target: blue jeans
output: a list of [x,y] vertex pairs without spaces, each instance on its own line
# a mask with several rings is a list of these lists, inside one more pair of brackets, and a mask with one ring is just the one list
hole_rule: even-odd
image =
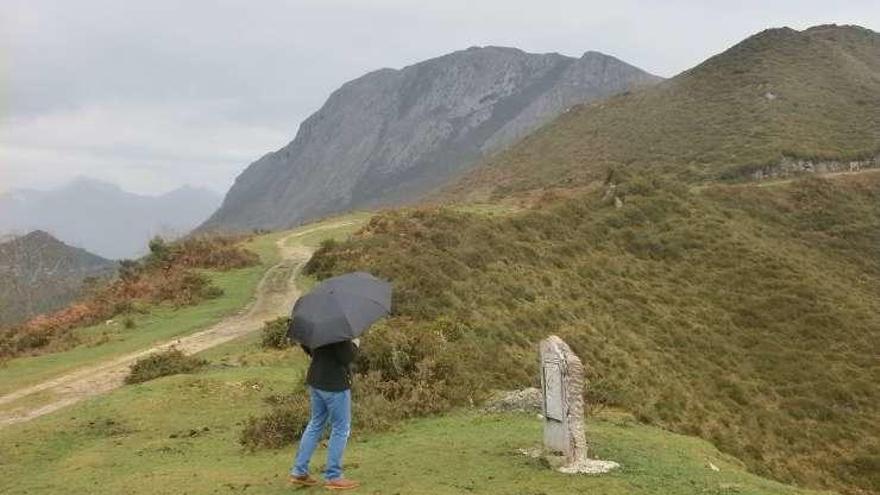
[[321,437],[328,420],[331,426],[331,432],[328,446],[326,470],[323,477],[328,481],[342,478],[342,458],[350,432],[351,418],[351,390],[337,392],[325,391],[310,387],[311,413],[310,420],[302,435],[291,474],[295,476],[301,476],[309,473],[308,465]]

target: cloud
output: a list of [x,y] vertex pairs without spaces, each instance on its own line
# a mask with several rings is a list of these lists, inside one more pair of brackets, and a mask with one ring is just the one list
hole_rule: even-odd
[[854,23],[878,30],[880,4],[874,0],[841,3],[822,1],[736,2],[671,0],[667,2],[546,0],[540,2],[507,0],[411,2],[402,0],[180,1],[121,2],[106,0],[53,1],[45,0],[5,0],[0,6],[0,89],[5,95],[0,116],[0,187],[46,186],[76,175],[92,175],[140,192],[159,192],[187,182],[223,190],[250,161],[291,141],[301,120],[316,110],[334,89],[354,77],[381,67],[400,67],[472,45],[509,45],[535,52],[557,52],[577,56],[587,50],[599,50],[666,77],[677,73],[766,27],[786,25],[798,28],[825,22]]
[[240,122],[226,117],[240,103],[223,101],[211,102],[201,101],[196,104],[178,103],[96,103],[77,109],[61,109],[48,113],[12,119],[7,129],[0,138],[0,163],[13,164],[13,182],[35,185],[52,186],[80,175],[99,177],[113,181],[132,191],[149,193],[171,189],[183,183],[200,184],[222,191],[229,185],[229,180],[249,162],[289,139],[289,133],[273,128]]

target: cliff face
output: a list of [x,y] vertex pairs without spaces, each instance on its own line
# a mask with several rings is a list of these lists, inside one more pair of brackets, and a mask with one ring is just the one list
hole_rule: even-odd
[[580,60],[556,54],[529,54],[513,48],[488,47],[467,49],[397,70],[381,69],[349,82],[334,92],[321,109],[303,122],[297,135],[289,145],[254,162],[237,179],[220,208],[201,228],[232,230],[287,227],[320,216],[352,208],[406,202],[468,168],[481,157],[506,146],[565,111],[569,106],[658,81],[657,77],[603,54],[588,51]]

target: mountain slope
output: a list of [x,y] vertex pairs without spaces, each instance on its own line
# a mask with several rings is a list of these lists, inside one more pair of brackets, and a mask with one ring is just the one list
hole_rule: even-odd
[[580,60],[556,54],[530,54],[511,48],[489,47],[464,50],[397,70],[381,69],[347,83],[331,95],[322,108],[303,122],[295,139],[285,147],[254,162],[237,179],[220,208],[202,228],[209,229],[241,229],[285,227],[333,212],[380,204],[389,204],[412,199],[470,166],[478,158],[506,146],[574,104],[654,82],[659,79],[609,56],[588,51]]
[[[683,178],[708,179],[774,175],[806,166],[783,162],[784,157],[829,160],[873,159],[871,166],[880,165],[880,34],[855,26],[819,26],[799,32],[788,28],[766,30],[678,76],[643,90],[578,107],[475,170],[452,189],[452,196],[531,189],[553,186],[569,187],[605,177],[610,168],[657,168],[673,172]],[[848,162],[833,166],[848,168]]]
[[531,195],[528,209],[504,213],[504,208],[425,209],[380,213],[353,241],[321,248],[306,269],[320,278],[349,271],[366,270],[394,281],[396,313],[385,335],[436,334],[437,329],[452,328],[449,345],[460,349],[460,368],[478,367],[488,386],[507,387],[529,385],[535,375],[534,344],[548,334],[561,334],[584,358],[589,375],[588,398],[594,406],[624,407],[643,421],[707,439],[722,450],[743,459],[752,471],[788,482],[860,495],[880,492],[880,303],[880,170],[777,182],[724,184],[717,179],[787,174],[810,168],[799,158],[827,168],[880,165],[872,156],[880,149],[880,44],[877,34],[857,27],[822,26],[800,32],[784,29],[763,32],[697,67],[659,85],[572,110],[480,166],[449,191],[453,196],[501,199],[554,188],[571,190]]
[[115,271],[115,263],[81,249],[66,245],[43,231],[35,231],[26,235],[0,244],[0,323],[7,324],[17,323],[37,314],[63,307],[78,295],[86,278],[108,276]]
[[82,177],[59,189],[48,191],[18,190],[0,196],[0,232],[26,232],[37,229],[48,231],[63,241],[83,248],[109,258],[133,258],[145,253],[148,240],[155,235],[178,236],[187,233],[205,219],[220,203],[219,195],[211,191],[189,187],[183,187],[159,196],[145,196],[129,193],[112,184]]
[[876,354],[880,341],[880,171],[830,179],[809,178],[773,187],[715,187],[696,192],[666,180],[636,178],[616,186],[624,201],[621,208],[603,200],[603,191],[584,193],[535,208],[507,214],[462,213],[444,209],[380,213],[353,241],[321,248],[306,268],[320,278],[363,269],[394,282],[396,314],[384,335],[429,335],[452,325],[461,368],[480,368],[482,386],[510,388],[532,385],[537,374],[534,345],[549,334],[560,334],[583,358],[588,374],[587,400],[595,407],[610,406],[629,409],[642,421],[709,440],[720,449],[745,461],[753,472],[816,488],[831,488],[853,494],[880,493],[880,366]]

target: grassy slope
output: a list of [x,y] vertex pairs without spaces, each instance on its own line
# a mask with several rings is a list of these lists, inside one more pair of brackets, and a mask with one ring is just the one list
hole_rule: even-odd
[[[202,329],[239,310],[251,300],[258,284],[267,270],[279,261],[276,242],[291,232],[279,232],[256,237],[246,246],[259,255],[261,262],[258,266],[224,272],[205,271],[214,283],[225,291],[220,298],[205,301],[197,306],[178,308],[166,307],[151,308],[148,314],[133,316],[137,327],[125,330],[120,316],[112,325],[98,325],[77,330],[84,341],[93,344],[79,346],[67,351],[36,356],[13,359],[4,364],[0,376],[0,394],[43,381],[83,366],[149,346],[154,343],[189,334]],[[321,230],[290,238],[287,242],[314,248],[325,238],[343,239],[361,226],[370,217],[370,213],[355,213],[327,220],[330,222],[342,222],[346,225],[328,230]],[[301,228],[306,231],[323,223],[319,222]],[[19,401],[9,405],[17,407],[23,404]]]
[[[605,177],[610,168],[645,167],[668,169],[685,178],[710,178],[736,174],[754,167],[778,162],[784,154],[802,157],[845,158],[875,154],[880,148],[880,35],[862,28],[825,26],[799,32],[786,28],[765,31],[665,82],[645,89],[576,108],[477,169],[453,189],[452,196],[493,191],[497,194],[550,186],[567,187]],[[777,97],[771,101],[764,96],[769,92]]]
[[[7,494],[42,493],[126,493],[130,494],[291,493],[284,481],[293,449],[245,453],[236,442],[241,421],[265,408],[262,398],[292,389],[303,374],[304,359],[299,351],[259,351],[253,336],[203,353],[214,363],[206,372],[191,376],[176,376],[126,388],[32,422],[0,430],[0,492]],[[609,415],[601,421],[590,422],[589,433],[599,455],[622,462],[624,469],[606,477],[573,477],[552,472],[514,451],[535,446],[541,437],[541,424],[531,416],[484,416],[470,412],[459,412],[446,417],[417,420],[389,433],[354,437],[347,454],[348,475],[365,483],[359,493],[455,494],[466,492],[493,494],[527,493],[680,494],[707,493],[778,494],[811,494],[746,473],[739,462],[717,451],[707,443],[638,424],[620,415]],[[718,473],[708,468],[710,462],[721,469]],[[317,452],[316,465],[320,465],[323,451]]]
[[279,261],[275,242],[285,233],[276,233],[255,238],[247,247],[260,255],[261,263],[255,266],[226,272],[206,272],[215,285],[223,289],[225,293],[220,297],[192,307],[175,308],[167,307],[152,308],[149,313],[133,317],[137,327],[126,330],[121,323],[123,318],[117,318],[112,326],[102,324],[77,330],[83,341],[93,343],[93,345],[83,345],[61,352],[13,359],[4,364],[0,373],[0,394],[8,393],[18,388],[43,381],[74,369],[148,346],[153,343],[188,334],[205,327],[240,309],[252,298],[256,287],[266,270]]
[[536,372],[530,345],[548,333],[562,334],[585,359],[590,379],[589,400],[624,407],[646,421],[711,440],[716,446],[745,460],[752,470],[785,480],[861,493],[880,491],[880,372],[875,351],[880,347],[880,179],[877,173],[827,179],[810,178],[770,187],[711,187],[697,194],[667,181],[633,180],[618,188],[626,204],[616,209],[592,193],[500,219],[439,209],[376,216],[363,236],[318,256],[332,273],[364,268],[394,280],[398,317],[428,323],[441,316],[453,317],[474,329],[489,355],[506,354],[510,359],[478,362],[488,378],[507,385],[530,383]]

